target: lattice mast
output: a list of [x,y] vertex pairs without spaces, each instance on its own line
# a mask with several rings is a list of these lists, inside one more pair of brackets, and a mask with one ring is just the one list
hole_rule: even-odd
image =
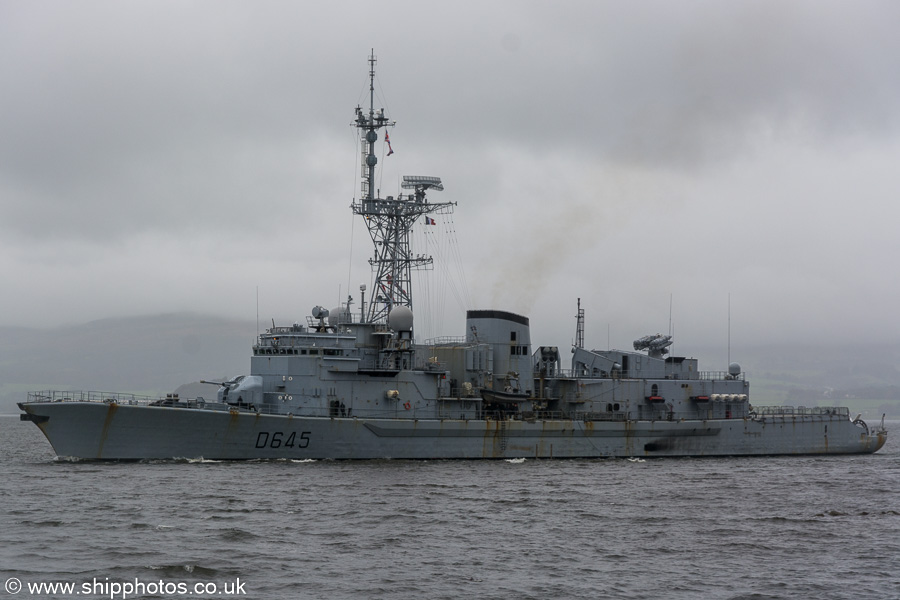
[[580,298],[578,298],[578,304],[576,319],[576,336],[574,344],[574,348],[584,348],[584,335],[585,315],[585,311],[581,307]]
[[352,204],[353,213],[363,216],[374,246],[374,256],[369,260],[374,276],[374,284],[369,304],[365,311],[365,319],[369,322],[385,321],[391,309],[397,305],[412,308],[411,269],[429,269],[433,264],[433,257],[422,255],[412,256],[410,249],[410,230],[419,217],[433,213],[450,214],[455,203],[429,203],[425,198],[427,189],[444,190],[439,177],[403,176],[402,188],[414,190],[414,193],[381,199],[375,185],[377,158],[374,151],[379,129],[394,126],[395,122],[388,120],[383,109],[374,110],[374,83],[376,59],[373,52],[370,56],[370,104],[367,114],[360,106],[356,106],[356,118],[353,124],[359,130],[361,149],[361,197]]

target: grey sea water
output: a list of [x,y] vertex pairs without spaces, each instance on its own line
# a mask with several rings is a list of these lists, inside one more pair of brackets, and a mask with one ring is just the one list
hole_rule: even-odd
[[[900,423],[887,423],[892,435],[882,452],[869,456],[623,460],[207,462],[90,463],[58,461],[35,425],[0,417],[0,581],[21,590],[0,589],[0,597],[21,598],[409,598],[679,598],[900,598]],[[37,592],[34,586],[46,582],[73,583],[75,592]],[[126,595],[125,584],[146,585]]]

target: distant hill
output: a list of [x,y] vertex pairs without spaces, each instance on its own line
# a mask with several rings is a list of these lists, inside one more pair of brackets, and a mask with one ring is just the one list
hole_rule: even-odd
[[[759,405],[823,406],[846,406],[871,418],[880,417],[882,413],[895,417],[900,416],[900,344],[869,344],[857,346],[810,346],[798,345],[732,349],[732,359],[740,363],[751,385],[752,403]],[[712,354],[700,350],[699,357]]]
[[[219,380],[248,372],[250,352],[256,334],[256,323],[187,313],[178,313],[134,318],[106,319],[52,330],[8,327],[0,329],[0,414],[18,414],[15,402],[24,400],[28,390],[61,389],[127,392],[160,396],[177,390],[184,397],[197,396],[212,397],[217,389],[211,385],[180,387],[203,379]],[[863,412],[867,417],[900,416],[900,345],[871,345],[861,346],[808,347],[803,345],[732,349],[732,360],[739,362],[751,383],[752,404],[759,405],[850,406],[854,412]],[[691,355],[699,359],[702,370],[724,369],[727,361],[721,357],[721,349],[698,348]]]
[[[248,372],[250,351],[255,338],[256,327],[254,323],[186,313],[131,318],[107,319],[52,330],[23,328],[0,328],[0,414],[18,413],[15,402],[24,401],[27,391],[50,389],[117,391],[153,395],[170,393],[183,384],[204,379],[217,380]],[[205,385],[207,394],[215,391],[215,387]]]

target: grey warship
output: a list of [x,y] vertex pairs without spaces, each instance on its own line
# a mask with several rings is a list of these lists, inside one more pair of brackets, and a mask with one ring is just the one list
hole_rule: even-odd
[[249,374],[217,383],[216,399],[168,397],[148,398],[119,393],[58,391],[32,392],[20,405],[22,420],[36,423],[59,457],[93,460],[205,459],[476,459],[790,455],[875,453],[888,437],[883,425],[871,426],[842,407],[763,407],[750,404],[749,385],[740,366],[733,362],[725,372],[700,371],[697,359],[670,355],[671,335],[651,335],[638,338],[631,350],[591,350],[584,346],[585,314],[578,301],[571,365],[564,369],[558,346],[531,346],[529,317],[499,309],[467,310],[464,336],[417,342],[414,335],[412,272],[431,265],[432,257],[411,252],[410,233],[414,223],[453,213],[454,202],[434,202],[427,196],[444,188],[438,176],[405,176],[400,187],[407,192],[381,198],[374,185],[378,160],[374,149],[381,130],[395,124],[374,104],[375,54],[369,56],[369,107],[357,106],[353,123],[360,135],[361,189],[349,208],[366,223],[373,245],[371,287],[361,286],[358,310],[349,301],[331,311],[317,305],[303,324],[274,326],[258,336],[253,346]]

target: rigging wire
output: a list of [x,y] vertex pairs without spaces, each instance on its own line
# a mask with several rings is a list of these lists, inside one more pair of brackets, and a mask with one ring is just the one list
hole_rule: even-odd
[[413,240],[416,250],[422,249],[433,258],[432,269],[417,278],[417,292],[429,310],[425,311],[424,325],[433,338],[443,331],[444,322],[451,296],[458,307],[464,311],[472,306],[455,227],[451,212],[442,210],[436,214],[441,215],[440,222],[433,225],[424,224],[415,228]]
[[380,100],[383,105],[382,107],[388,115],[392,114],[387,101],[387,97],[382,88],[380,80],[376,72],[375,82],[379,93],[375,96]]
[[450,217],[448,224],[451,230],[450,240],[451,250],[454,259],[453,261],[461,288],[461,294],[462,300],[460,303],[464,309],[471,308],[472,304],[471,294],[468,286],[464,268],[464,264],[459,245],[458,237],[456,234],[455,223]]

